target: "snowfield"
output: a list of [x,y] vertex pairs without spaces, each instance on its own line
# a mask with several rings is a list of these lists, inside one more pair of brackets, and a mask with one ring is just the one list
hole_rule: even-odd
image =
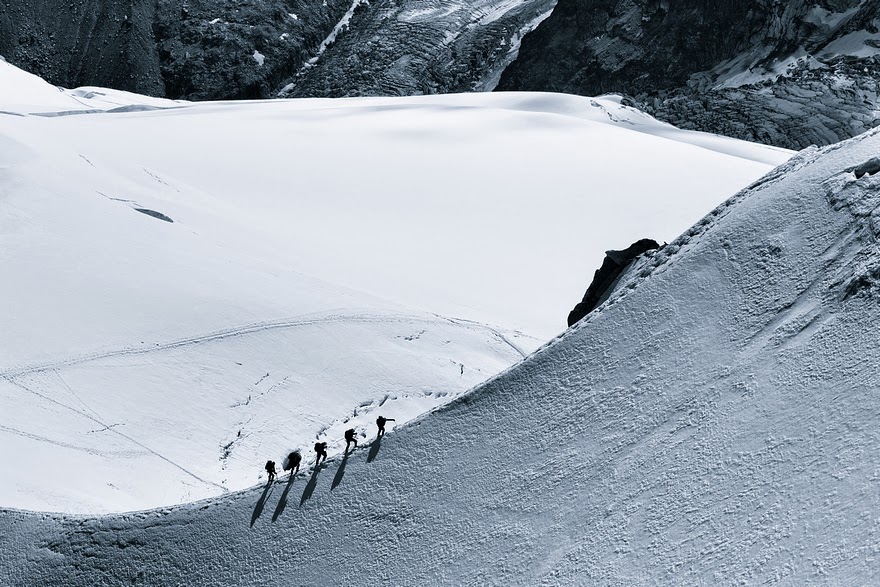
[[711,212],[672,243],[642,261],[601,308],[527,359],[465,395],[316,472],[193,504],[146,512],[91,518],[9,511],[0,514],[0,581],[13,585],[260,585],[269,580],[291,585],[873,585],[878,583],[880,432],[880,350],[878,297],[880,174],[856,180],[851,170],[880,150],[880,130],[836,146],[805,151]]
[[[330,442],[331,454],[340,454],[342,430],[355,426],[362,440],[372,436],[377,414],[397,418],[396,427],[452,399],[517,362],[563,328],[568,311],[580,298],[606,249],[624,247],[642,236],[671,240],[713,206],[791,156],[789,152],[704,134],[681,132],[622,105],[614,96],[594,99],[548,94],[507,94],[225,103],[177,103],[97,88],[61,90],[0,61],[0,304],[0,437],[6,457],[0,461],[0,507],[81,514],[132,511],[220,496],[262,481],[262,463],[301,446],[309,463],[316,438]],[[13,553],[4,543],[0,585],[48,573],[43,557],[22,568],[32,543],[23,536]],[[2,521],[32,527],[30,514],[8,513]],[[251,500],[248,492],[218,502],[237,508]],[[462,424],[462,431],[477,435],[481,426]]]

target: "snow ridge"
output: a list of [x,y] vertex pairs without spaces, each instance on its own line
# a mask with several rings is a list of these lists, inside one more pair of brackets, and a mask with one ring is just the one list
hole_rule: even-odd
[[854,178],[850,172],[880,150],[880,136],[875,131],[834,147],[806,151],[725,203],[648,260],[647,265],[586,320],[512,369],[381,439],[334,460],[323,470],[186,506],[95,519],[5,511],[0,514],[0,579],[18,585],[153,584],[258,585],[268,565],[295,584],[580,585],[733,584],[872,584],[877,581],[876,550],[880,440],[876,424],[880,409],[880,343],[874,330],[878,317],[877,293],[868,288],[847,296],[843,274],[878,252],[873,228],[877,177]]

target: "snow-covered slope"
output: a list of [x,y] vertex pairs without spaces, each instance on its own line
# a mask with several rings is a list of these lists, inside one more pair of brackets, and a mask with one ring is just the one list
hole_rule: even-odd
[[184,507],[91,519],[6,511],[0,518],[0,579],[11,585],[171,584],[256,585],[272,580],[294,585],[760,585],[870,585],[878,583],[877,551],[880,454],[880,340],[877,336],[880,174],[856,179],[850,170],[880,150],[880,133],[874,132],[843,144],[803,153],[715,210],[650,259],[603,307],[527,360],[457,400],[316,473]]
[[[22,508],[74,512],[122,511],[178,503],[252,485],[265,461],[325,437],[337,451],[341,431],[350,425],[366,431],[378,412],[404,421],[450,399],[511,364],[559,330],[607,248],[624,246],[639,237],[671,238],[721,199],[789,157],[789,153],[707,135],[680,132],[607,99],[529,94],[331,101],[325,100],[190,104],[138,99],[136,95],[92,89],[61,91],[0,63],[0,88],[18,88],[0,96],[0,128],[0,265],[3,271],[0,320],[0,440],[12,456],[0,461],[0,505]],[[65,478],[64,484],[45,484],[48,470]]]

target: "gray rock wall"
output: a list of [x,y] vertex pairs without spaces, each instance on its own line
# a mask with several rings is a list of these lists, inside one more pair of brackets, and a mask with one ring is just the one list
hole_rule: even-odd
[[[860,133],[880,123],[876,101],[879,68],[871,50],[880,39],[852,39],[851,33],[862,32],[869,36],[878,33],[879,0],[774,1],[714,0],[590,0],[561,0],[551,17],[525,38],[518,58],[503,74],[498,89],[558,91],[586,95],[618,93],[631,97],[634,104],[676,125],[794,148],[831,143]],[[832,43],[848,39],[849,55],[840,55]],[[792,62],[798,57],[806,58],[799,64]]]
[[494,87],[501,72],[515,56],[521,34],[535,26],[539,18],[552,10],[556,0],[527,0],[511,5],[503,0],[451,0],[446,2],[415,0],[377,0],[359,5],[347,26],[312,67],[307,68],[294,78],[285,95],[302,97],[311,96],[407,95],[474,91]]
[[[551,10],[556,0],[524,0],[518,4],[500,0],[378,0],[361,3],[352,13],[353,0],[76,0],[73,4],[59,0],[8,0],[0,5],[0,53],[12,63],[61,86],[100,85],[164,97],[203,100],[274,97],[284,87],[288,96],[393,95],[475,90],[494,87],[501,72],[515,56],[521,36]],[[332,43],[324,42],[338,28]],[[318,56],[312,67],[304,65]]]
[[0,52],[8,61],[53,83],[70,87],[82,85],[102,85],[154,95],[163,95],[165,91],[153,37],[152,27],[156,13],[156,3],[133,0],[92,0],[79,2],[7,0],[0,3]]
[[9,0],[0,4],[0,52],[11,63],[61,86],[99,85],[159,96],[189,99],[254,98],[269,97],[281,81],[298,71],[349,7],[349,0],[81,0],[77,2]]

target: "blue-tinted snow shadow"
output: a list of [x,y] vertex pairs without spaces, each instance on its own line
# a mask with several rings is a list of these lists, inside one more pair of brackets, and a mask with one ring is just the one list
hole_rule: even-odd
[[290,491],[292,487],[295,476],[292,472],[287,483],[285,489],[280,498],[272,517],[272,522],[274,522],[278,519],[285,509],[287,504],[287,498]]
[[341,461],[339,464],[336,474],[331,484],[331,491],[337,487],[340,484],[343,477],[349,454],[348,452],[345,452]]
[[314,468],[310,478],[305,488],[301,498],[300,505],[301,506],[308,500],[310,499],[315,489],[317,482],[317,478],[321,468],[320,466],[316,465]]
[[370,463],[374,461],[379,452],[381,445],[381,437],[377,437],[371,445],[370,448],[367,459],[367,462]]
[[253,526],[262,513],[267,499],[273,484],[272,482],[268,482],[263,492],[255,506],[252,516],[250,526],[253,527]]

